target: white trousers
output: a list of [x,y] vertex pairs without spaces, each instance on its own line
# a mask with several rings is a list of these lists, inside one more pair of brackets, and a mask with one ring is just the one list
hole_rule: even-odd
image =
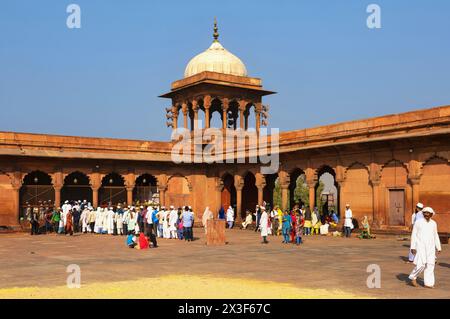
[[424,272],[424,283],[426,286],[433,287],[435,284],[435,279],[434,272],[435,264],[425,264],[427,265],[417,266],[415,267],[409,276],[409,279],[414,280],[423,272]]

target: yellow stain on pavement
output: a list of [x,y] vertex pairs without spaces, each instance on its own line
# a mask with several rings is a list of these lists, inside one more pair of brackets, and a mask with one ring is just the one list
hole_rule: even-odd
[[137,280],[113,282],[99,282],[83,285],[79,288],[70,288],[66,286],[46,287],[28,287],[6,288],[0,289],[0,299],[53,299],[57,298],[62,299],[98,298],[103,299],[222,299],[283,299],[336,298],[341,299],[368,298],[366,297],[339,290],[331,289],[321,289],[299,288],[291,284],[247,279],[190,275],[168,275],[154,278],[142,278]]

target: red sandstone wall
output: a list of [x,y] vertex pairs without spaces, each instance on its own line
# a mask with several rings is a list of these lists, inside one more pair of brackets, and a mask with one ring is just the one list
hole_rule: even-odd
[[373,218],[372,192],[372,188],[369,182],[369,175],[367,169],[363,166],[358,164],[348,169],[346,175],[346,180],[341,191],[341,206],[350,203],[354,218],[355,218],[360,222],[364,216],[368,217],[371,223]]
[[10,178],[6,175],[0,173],[0,226],[14,225],[18,223],[15,219],[16,214],[15,209],[14,200],[14,196],[15,192],[12,187]]
[[434,218],[438,225],[438,231],[449,231],[450,227],[450,166],[446,160],[438,158],[435,158],[424,165],[420,185],[420,201],[426,206],[430,206],[435,210],[436,214]]

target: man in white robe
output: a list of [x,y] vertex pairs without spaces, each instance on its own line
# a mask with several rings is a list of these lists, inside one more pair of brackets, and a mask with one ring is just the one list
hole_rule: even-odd
[[178,218],[178,214],[177,210],[173,209],[170,211],[169,218],[169,224],[170,238],[175,239],[177,238],[177,228],[176,226]]
[[110,207],[107,214],[108,232],[108,234],[112,235],[114,232],[114,226],[115,214],[112,207]]
[[263,239],[262,243],[266,244],[268,243],[267,239],[268,233],[268,215],[265,209],[265,207],[261,207],[262,212],[261,214],[260,221],[260,225],[261,237],[263,237]]
[[[412,214],[411,223],[411,230],[412,230],[415,223],[417,221],[424,218],[423,215],[422,211],[424,207],[422,203],[418,203],[416,206],[414,213]],[[414,259],[415,256],[412,254],[411,250],[409,250],[408,263],[413,263]]]
[[351,232],[354,227],[353,224],[352,220],[353,216],[352,215],[352,211],[350,208],[350,204],[346,204],[346,206],[344,218],[344,227],[345,237],[351,237]]
[[439,254],[441,247],[439,236],[437,230],[437,225],[435,221],[430,218],[435,214],[432,208],[427,207],[422,210],[424,218],[415,222],[413,229],[411,240],[411,252],[415,255],[414,260],[415,267],[409,276],[412,285],[417,287],[417,282],[416,280],[420,273],[424,272],[424,283],[426,288],[434,288],[435,283],[434,270],[436,259],[436,250]]
[[226,220],[228,224],[228,228],[230,229],[233,228],[234,220],[234,211],[232,207],[230,205],[226,213]]
[[174,208],[174,206],[170,206],[170,211],[168,210],[163,212],[163,238],[170,238],[169,221],[169,217],[170,213]]
[[206,235],[207,233],[207,228],[208,220],[212,220],[214,219],[214,215],[212,211],[209,209],[209,205],[205,210],[202,217],[202,224],[204,228],[205,232]]
[[98,207],[96,213],[95,212],[95,217],[94,232],[98,234],[100,234],[102,233],[103,223],[103,219],[102,208],[100,207]]
[[80,215],[80,220],[82,227],[82,231],[83,233],[87,233],[88,231],[88,223],[89,211],[87,207],[87,205],[82,212],[81,217]]

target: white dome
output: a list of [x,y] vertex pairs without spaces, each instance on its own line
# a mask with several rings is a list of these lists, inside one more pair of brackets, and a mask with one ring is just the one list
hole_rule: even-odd
[[206,71],[215,72],[239,76],[247,76],[247,71],[243,62],[237,57],[224,48],[216,39],[207,50],[199,54],[192,59],[191,60],[186,67],[184,75],[185,78]]

